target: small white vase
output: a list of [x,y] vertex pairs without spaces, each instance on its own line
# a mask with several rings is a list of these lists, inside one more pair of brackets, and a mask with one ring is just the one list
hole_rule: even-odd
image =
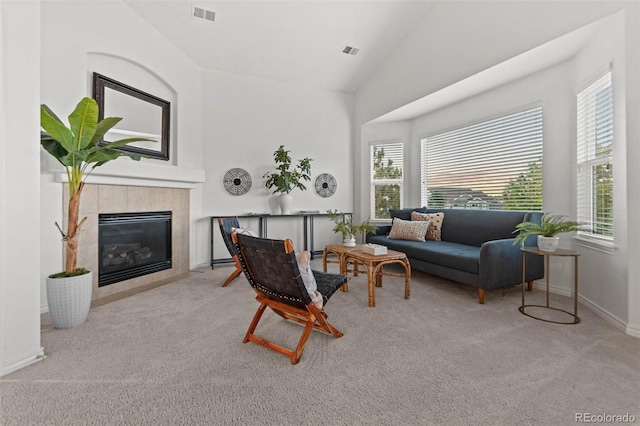
[[559,236],[551,237],[546,237],[538,234],[537,244],[540,251],[546,251],[551,252],[555,251],[558,247],[559,243]]
[[292,197],[290,193],[283,193],[278,196],[278,203],[280,207],[280,212],[282,215],[286,215],[291,213],[291,207]]
[[353,236],[346,236],[343,241],[343,245],[347,247],[355,247],[356,245],[355,237]]

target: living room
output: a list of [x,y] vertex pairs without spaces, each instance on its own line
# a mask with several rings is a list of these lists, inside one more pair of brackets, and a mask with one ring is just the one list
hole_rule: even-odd
[[[611,66],[614,92],[615,162],[615,248],[609,253],[581,246],[580,302],[623,333],[640,338],[640,263],[635,260],[640,233],[628,220],[640,214],[639,170],[633,164],[639,153],[640,75],[640,7],[637,2],[423,2],[413,2],[413,20],[405,17],[409,29],[393,35],[397,43],[356,88],[343,82],[342,89],[283,81],[223,67],[211,68],[198,64],[137,12],[135,2],[5,2],[0,3],[2,16],[3,122],[0,218],[2,222],[1,277],[0,375],[7,374],[41,359],[40,317],[47,309],[44,277],[59,269],[64,255],[54,223],[63,219],[63,187],[55,167],[36,142],[40,132],[38,106],[44,102],[61,116],[68,114],[82,96],[91,96],[91,73],[101,72],[143,87],[149,75],[156,81],[147,90],[159,90],[175,104],[173,141],[169,161],[114,162],[92,176],[92,184],[175,187],[189,190],[189,230],[188,265],[191,270],[209,265],[210,216],[272,211],[274,204],[260,177],[272,167],[271,153],[283,143],[295,157],[311,156],[313,174],[332,173],[339,185],[332,198],[321,199],[311,190],[295,192],[295,209],[353,211],[356,218],[366,219],[370,215],[369,144],[376,141],[403,141],[405,154],[404,207],[420,206],[420,138],[511,112],[528,105],[542,105],[544,111],[543,210],[575,216],[575,93],[606,66]],[[254,188],[243,197],[228,196],[220,182],[230,167],[246,168],[254,179]],[[216,24],[224,25],[224,15],[232,11],[231,2],[202,2],[218,12]],[[561,284],[571,280],[572,270],[560,263],[551,271]],[[568,237],[562,241],[567,248],[579,247]],[[559,286],[555,292],[570,295],[570,287]],[[263,61],[276,61],[266,51]],[[372,49],[378,40],[368,39]],[[276,2],[279,11],[287,6]]]

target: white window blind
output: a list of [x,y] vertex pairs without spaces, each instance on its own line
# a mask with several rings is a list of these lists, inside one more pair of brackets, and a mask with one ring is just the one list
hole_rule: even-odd
[[543,115],[541,106],[528,110],[504,116],[422,139],[421,144],[421,203],[429,207],[498,210],[542,210],[542,139]]
[[613,238],[613,165],[612,161],[613,139],[613,97],[611,71],[607,72],[577,94],[577,198],[578,220],[587,230],[578,233],[584,235],[590,235],[609,240]]
[[402,200],[403,176],[403,143],[399,142],[391,143],[377,143],[371,144],[370,149],[371,168],[370,172],[371,180],[371,219],[383,219],[390,218],[389,209],[397,209],[402,208],[403,204]]

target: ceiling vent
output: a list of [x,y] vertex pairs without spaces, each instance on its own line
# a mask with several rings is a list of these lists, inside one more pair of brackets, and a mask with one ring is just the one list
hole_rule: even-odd
[[202,8],[201,7],[193,6],[193,16],[199,18],[211,21],[215,21],[215,12],[213,11]]
[[354,56],[358,53],[360,49],[349,46],[345,46],[342,51],[343,53]]

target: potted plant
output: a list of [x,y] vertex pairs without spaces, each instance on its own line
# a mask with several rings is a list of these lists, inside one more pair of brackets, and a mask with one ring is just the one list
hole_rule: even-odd
[[528,237],[534,235],[538,235],[538,248],[542,251],[555,251],[559,243],[559,238],[557,234],[568,232],[576,231],[580,229],[579,223],[574,221],[570,221],[566,215],[558,215],[544,214],[541,219],[541,223],[529,222],[523,222],[517,225],[513,233],[517,233],[514,244],[519,242],[522,247]]
[[359,232],[361,236],[363,244],[367,233],[376,231],[377,227],[371,224],[369,219],[358,225],[354,224],[350,215],[346,215],[336,210],[328,210],[327,212],[330,220],[332,220],[335,224],[333,231],[337,233],[341,233],[343,237],[343,244],[348,247],[352,247],[356,246],[355,237]]
[[79,220],[79,209],[82,192],[86,179],[95,168],[124,155],[134,160],[139,160],[141,155],[115,149],[133,142],[148,140],[143,138],[131,138],[100,144],[104,135],[122,119],[117,117],[108,117],[98,122],[99,109],[95,100],[85,96],[77,105],[68,118],[70,126],[68,128],[45,104],[41,105],[41,126],[44,131],[41,135],[41,146],[64,167],[67,175],[69,195],[67,228],[64,232],[56,222],[65,244],[65,271],[48,276],[46,285],[48,304],[56,328],[72,328],[84,323],[87,317],[91,301],[92,281],[92,272],[77,266],[78,252],[78,239],[81,228],[86,219]]
[[292,168],[292,161],[289,155],[290,151],[285,149],[284,145],[280,145],[273,155],[276,165],[277,172],[267,172],[262,176],[266,179],[265,186],[269,189],[273,189],[273,194],[280,194],[279,199],[281,214],[289,214],[291,199],[290,193],[293,189],[297,188],[303,191],[307,188],[302,181],[310,181],[310,168],[312,159],[306,157],[298,161],[297,165]]

